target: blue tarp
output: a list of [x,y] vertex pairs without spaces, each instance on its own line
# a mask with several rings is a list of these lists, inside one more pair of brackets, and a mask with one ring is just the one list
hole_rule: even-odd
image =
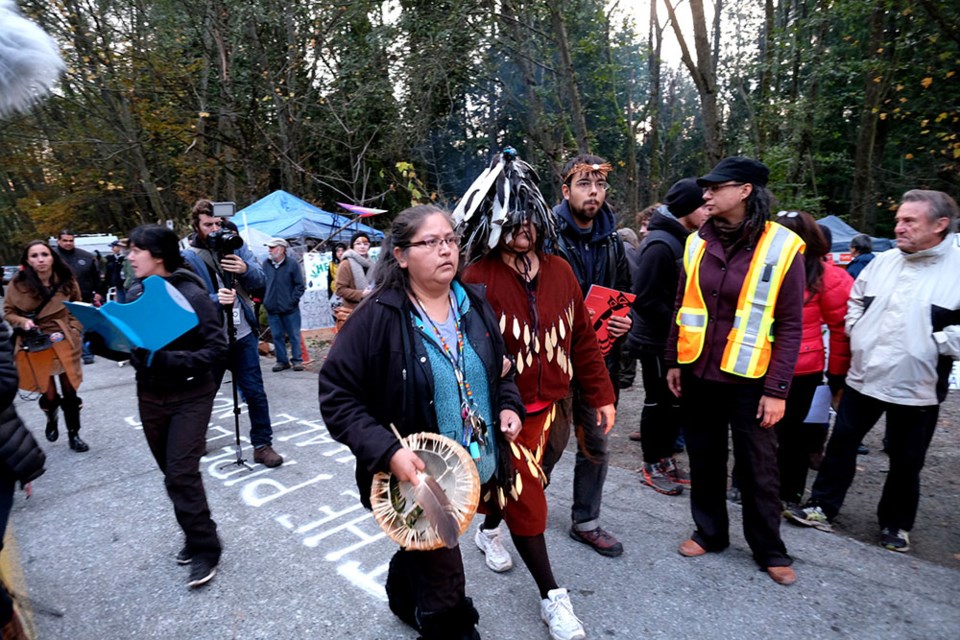
[[[326,240],[336,231],[350,222],[352,218],[328,212],[306,202],[282,190],[278,190],[237,212],[234,222],[242,229],[245,222],[252,228],[274,237],[287,239],[296,238],[310,238]],[[366,232],[374,242],[384,239],[384,233],[363,224],[356,222],[336,234],[330,241],[347,242],[353,233],[359,230]]]
[[[829,215],[825,217],[817,220],[817,223],[830,229],[832,234],[832,241],[831,252],[837,252],[844,253],[849,252],[850,244],[851,239],[861,233],[835,215]],[[892,239],[872,237],[873,247],[873,252],[881,252],[892,248],[896,245]]]

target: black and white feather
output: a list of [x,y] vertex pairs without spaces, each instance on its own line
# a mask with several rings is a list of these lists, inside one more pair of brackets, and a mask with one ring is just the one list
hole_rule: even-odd
[[555,239],[554,218],[538,187],[539,176],[532,166],[519,158],[515,149],[508,147],[493,159],[490,165],[471,185],[454,209],[453,220],[457,232],[462,238],[462,245],[466,263],[471,263],[481,258],[497,246],[502,237],[508,241],[513,230],[527,218],[537,228],[538,240]]
[[65,66],[55,41],[35,23],[23,17],[19,12],[14,0],[0,0],[0,117],[29,109],[31,105],[49,93]]

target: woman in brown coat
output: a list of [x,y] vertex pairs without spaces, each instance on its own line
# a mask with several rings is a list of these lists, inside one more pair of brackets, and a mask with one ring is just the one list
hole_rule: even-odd
[[358,231],[350,238],[350,248],[344,252],[337,269],[335,284],[335,294],[341,298],[342,304],[336,311],[336,328],[338,332],[348,316],[371,291],[374,283],[369,278],[373,262],[369,259],[370,241],[369,237],[364,231]]
[[[45,435],[51,443],[59,438],[58,411],[62,405],[70,449],[82,453],[90,448],[79,436],[81,400],[77,394],[82,378],[81,358],[82,326],[66,309],[63,301],[80,301],[80,290],[72,271],[44,241],[34,240],[25,247],[20,261],[21,269],[8,286],[4,300],[3,318],[17,329],[16,358],[21,390],[42,393],[39,403],[47,418]],[[56,380],[58,376],[62,395],[58,394]]]

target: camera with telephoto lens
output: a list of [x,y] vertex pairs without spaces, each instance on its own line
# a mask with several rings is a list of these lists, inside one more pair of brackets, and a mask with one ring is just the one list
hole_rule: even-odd
[[221,229],[211,233],[206,236],[206,243],[208,248],[222,257],[231,254],[238,249],[243,246],[244,242],[241,236],[233,230],[227,229]]

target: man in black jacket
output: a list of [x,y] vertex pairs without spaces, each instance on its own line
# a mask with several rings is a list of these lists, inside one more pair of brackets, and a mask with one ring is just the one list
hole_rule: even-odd
[[[75,234],[68,230],[61,230],[58,235],[56,251],[73,272],[80,288],[82,301],[95,304],[101,301],[100,290],[101,286],[100,275],[93,255],[87,251],[75,248]],[[93,364],[94,356],[89,347],[87,338],[83,337],[82,358],[83,364]]]
[[[568,261],[585,297],[592,284],[623,291],[630,291],[629,269],[623,243],[616,231],[616,217],[605,201],[608,185],[606,177],[613,167],[599,157],[583,154],[566,163],[562,188],[563,201],[553,209],[557,225],[557,238],[550,250]],[[575,383],[571,389],[571,396],[560,405],[567,415],[556,420],[551,430],[543,458],[543,469],[549,475],[569,440],[571,422],[576,429],[579,445],[575,463],[571,537],[590,546],[600,554],[612,557],[622,555],[623,548],[616,538],[601,528],[598,522],[603,488],[608,466],[608,431],[610,426],[597,424],[595,408],[584,403]],[[604,359],[616,394],[622,338],[630,328],[631,318],[610,317],[608,334],[617,341]]]
[[[304,278],[299,264],[296,259],[287,259],[288,242],[281,238],[272,238],[266,245],[269,250],[270,262],[264,269],[266,281],[266,293],[263,301],[274,343],[277,362],[271,370],[277,372],[290,368],[292,363],[294,371],[303,371],[300,337],[301,320],[299,302],[305,291]],[[287,357],[285,338],[289,338],[291,349],[291,359]]]
[[115,289],[116,301],[119,303],[126,303],[126,292],[124,286],[125,277],[124,272],[125,257],[123,253],[123,243],[119,240],[115,240],[109,244],[112,253],[105,258],[104,289],[107,294],[110,288]]
[[668,495],[679,495],[689,480],[688,474],[678,466],[673,456],[673,448],[679,429],[679,406],[677,398],[667,388],[663,355],[670,328],[685,243],[688,235],[697,230],[706,219],[702,191],[693,177],[678,181],[669,189],[664,203],[652,215],[648,225],[649,233],[639,249],[632,290],[636,297],[633,306],[634,323],[628,335],[626,347],[630,355],[640,360],[645,395],[639,431],[631,434],[629,439],[641,441],[644,463],[642,475],[643,482],[658,492]]

